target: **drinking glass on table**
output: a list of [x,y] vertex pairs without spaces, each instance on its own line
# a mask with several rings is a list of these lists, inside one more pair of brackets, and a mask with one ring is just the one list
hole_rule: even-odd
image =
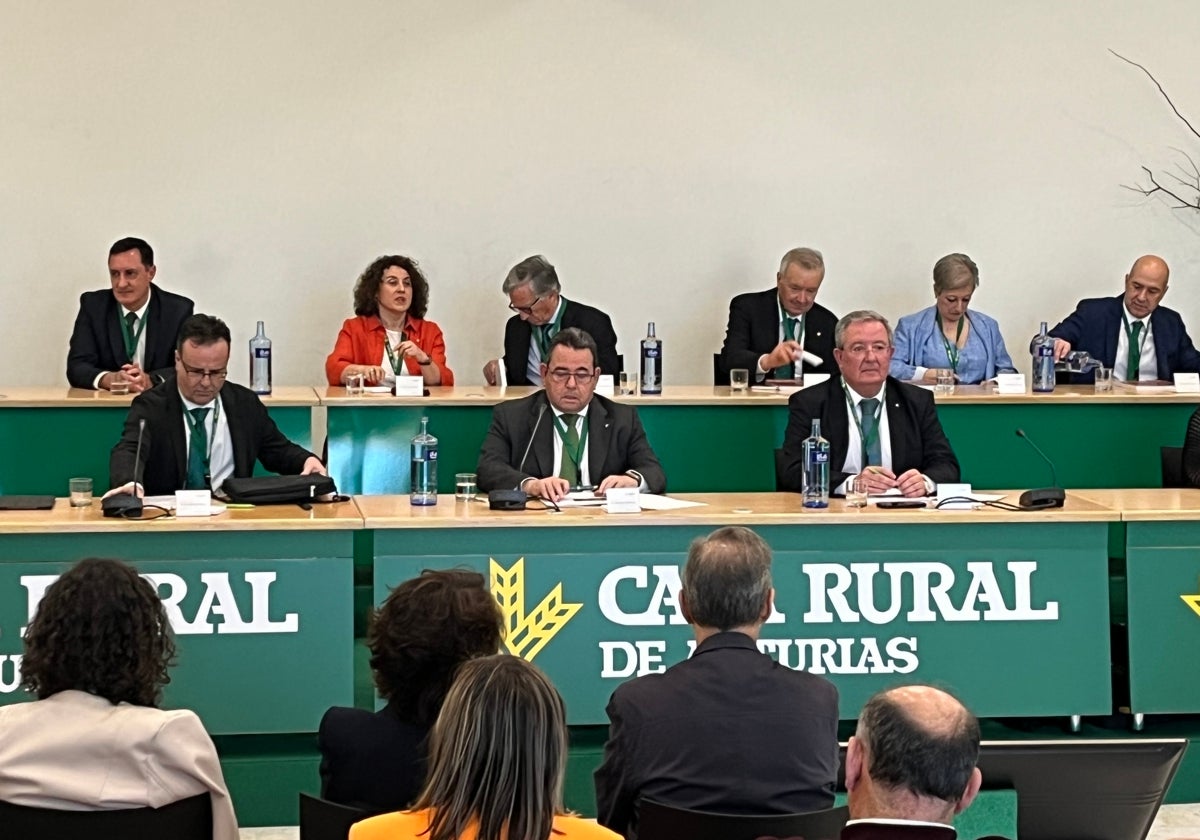
[[860,475],[856,475],[848,478],[845,485],[846,497],[846,506],[852,508],[861,508],[867,506],[868,490],[868,484],[866,478]]
[[1095,393],[1104,393],[1111,392],[1113,387],[1112,373],[1112,369],[1105,367],[1099,367],[1094,370]]
[[942,395],[949,395],[954,393],[956,380],[953,370],[949,369],[939,369],[936,376],[935,390],[935,394]]
[[749,369],[732,369],[730,372],[730,382],[731,392],[738,393],[746,391],[749,385]]

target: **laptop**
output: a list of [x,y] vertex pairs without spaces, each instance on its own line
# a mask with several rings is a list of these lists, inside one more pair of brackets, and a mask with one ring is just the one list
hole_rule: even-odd
[[55,497],[51,495],[0,495],[0,510],[49,510],[54,507]]

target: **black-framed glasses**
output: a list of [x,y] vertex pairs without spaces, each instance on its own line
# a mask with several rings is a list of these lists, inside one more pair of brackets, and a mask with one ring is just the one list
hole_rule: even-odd
[[548,377],[557,383],[564,384],[573,377],[578,385],[586,385],[592,381],[595,377],[594,371],[570,371],[562,369],[555,369],[548,372]]
[[200,368],[195,368],[180,360],[185,373],[190,381],[197,383],[201,382],[205,377],[209,378],[211,382],[216,383],[223,382],[227,377],[228,373],[227,369],[213,370],[208,370]]
[[513,312],[528,315],[532,314],[533,307],[545,297],[544,295],[539,295],[527,306],[517,306],[511,303],[508,304],[508,308]]

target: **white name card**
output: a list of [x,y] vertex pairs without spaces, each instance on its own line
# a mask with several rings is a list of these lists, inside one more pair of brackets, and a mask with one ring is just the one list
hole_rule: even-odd
[[209,490],[180,490],[175,492],[175,516],[180,517],[206,517],[211,515],[212,497]]
[[1176,392],[1183,393],[1200,393],[1200,373],[1174,373],[1174,383]]
[[994,392],[1004,394],[1023,394],[1027,391],[1025,375],[1020,373],[1007,373],[1003,374],[997,374],[995,378],[996,386]]
[[614,378],[611,374],[606,374],[598,377],[595,392],[610,398],[615,395]]
[[419,376],[401,375],[396,378],[396,384],[395,395],[398,397],[410,397],[414,396],[419,397],[423,396],[424,385],[423,378]]
[[[938,510],[972,510],[976,505],[972,498],[972,486],[968,483],[939,483],[936,488]],[[945,501],[953,498],[955,501]]]
[[605,508],[608,513],[637,513],[641,511],[639,499],[640,492],[638,487],[627,487],[623,488],[610,488],[605,495]]

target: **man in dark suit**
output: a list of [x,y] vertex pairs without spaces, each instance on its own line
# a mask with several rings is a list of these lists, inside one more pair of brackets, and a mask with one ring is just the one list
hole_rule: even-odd
[[[540,254],[523,260],[510,270],[502,285],[502,289],[509,299],[509,308],[516,314],[508,320],[505,331],[503,364],[507,385],[542,385],[541,367],[548,357],[550,340],[562,329],[576,327],[590,335],[597,346],[597,364],[602,373],[615,376],[620,371],[616,345],[617,339],[609,316],[597,309],[565,298],[561,294],[560,284],[554,267]],[[496,385],[499,381],[501,360],[492,359],[484,366],[483,373],[488,385]]]
[[684,617],[692,627],[697,643],[692,656],[661,673],[641,676],[618,687],[608,703],[609,733],[602,762],[595,774],[598,822],[628,838],[636,836],[636,803],[643,798],[682,808],[733,814],[795,813],[832,807],[838,768],[838,697],[836,687],[824,678],[786,667],[759,651],[755,643],[772,609],[771,552],[762,537],[742,527],[724,527],[691,544],[677,601]]
[[594,486],[597,497],[614,487],[640,487],[644,492],[659,493],[665,491],[666,477],[647,439],[635,409],[594,394],[596,379],[600,374],[596,344],[586,332],[568,326],[554,336],[540,371],[546,388],[530,396],[496,405],[491,424],[481,450],[477,471],[480,490],[520,488],[531,495],[558,501],[573,488]]
[[159,387],[146,391],[132,401],[121,440],[113,448],[110,460],[110,492],[132,492],[140,422],[145,421],[141,450],[141,466],[136,476],[148,495],[169,494],[181,489],[219,489],[227,477],[251,477],[256,460],[272,472],[292,475],[327,474],[317,456],[288,440],[276,426],[258,396],[243,386],[226,382],[231,333],[222,320],[199,313],[187,319],[180,328],[174,373]]
[[977,765],[980,748],[980,728],[975,716],[950,694],[930,686],[912,685],[883,690],[869,699],[859,716],[856,734],[850,738],[846,756],[845,778],[850,818],[841,835],[842,840],[956,840],[953,818],[969,806],[980,789],[982,777]]
[[866,479],[869,493],[883,493],[896,487],[908,498],[932,494],[938,482],[959,482],[959,464],[937,416],[932,395],[926,390],[887,376],[893,350],[891,325],[875,311],[859,310],[842,317],[836,325],[834,357],[842,375],[793,394],[789,401],[789,419],[784,438],[781,484],[784,490],[803,491],[804,440],[812,434],[812,420],[821,420],[821,435],[830,442],[830,486],[832,494],[843,495],[845,481],[856,474]]
[[144,240],[130,237],[119,240],[110,248],[108,261],[111,289],[84,293],[80,298],[80,306],[70,341],[67,374],[70,385],[77,388],[110,389],[116,380],[125,380],[132,392],[141,392],[161,382],[171,372],[179,326],[193,313],[194,305],[190,299],[163,290],[151,284],[156,274],[153,251]]
[[[718,384],[728,384],[730,369],[747,369],[757,382],[769,378],[792,379],[798,372],[796,365],[801,363],[805,372],[833,373],[833,335],[836,318],[830,311],[814,302],[826,271],[821,252],[808,248],[795,248],[784,255],[777,277],[777,287],[765,291],[738,295],[731,302],[726,336],[720,358]],[[818,357],[821,361],[801,360],[802,351]]]
[[[1200,357],[1178,312],[1159,305],[1167,290],[1170,269],[1161,257],[1146,255],[1138,258],[1125,278],[1125,293],[1112,298],[1083,299],[1079,302],[1075,311],[1048,333],[1055,338],[1054,356],[1056,362],[1073,350],[1082,350],[1112,369],[1114,378],[1127,381],[1150,380],[1171,381],[1175,372],[1200,372]],[[1079,377],[1091,382],[1091,372]]]

